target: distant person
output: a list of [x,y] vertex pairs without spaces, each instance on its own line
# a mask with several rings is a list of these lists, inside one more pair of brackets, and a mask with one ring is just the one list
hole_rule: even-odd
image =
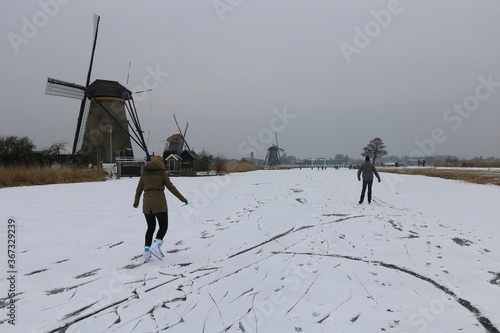
[[425,162],[426,164],[425,160],[422,160],[421,164],[422,162],[422,167],[425,167]]
[[[143,211],[147,224],[147,230],[145,236],[144,262],[148,262],[151,257],[151,253],[161,260],[165,257],[160,248],[168,228],[168,212],[166,199],[164,191],[165,187],[175,196],[181,201],[188,205],[188,200],[181,194],[171,182],[164,168],[162,156],[154,156],[151,162],[146,164],[142,175],[137,186],[133,207],[137,209],[142,192],[144,192],[143,203]],[[153,237],[156,227],[156,220],[158,221],[159,229],[154,240]]]
[[362,174],[363,181],[362,190],[359,202],[359,204],[362,204],[364,200],[366,188],[368,187],[368,203],[371,204],[372,190],[373,179],[374,173],[380,183],[381,181],[380,177],[374,165],[370,161],[369,156],[365,156],[365,161],[359,168],[357,175],[359,181],[361,181],[360,175]]

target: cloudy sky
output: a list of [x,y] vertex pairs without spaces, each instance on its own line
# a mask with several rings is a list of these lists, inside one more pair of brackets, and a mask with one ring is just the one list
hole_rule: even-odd
[[366,144],[375,137],[381,137],[391,155],[422,155],[451,154],[467,158],[478,156],[500,156],[499,134],[500,114],[500,2],[496,0],[362,0],[195,0],[105,1],[51,0],[29,1],[6,0],[0,2],[1,54],[0,135],[29,136],[40,150],[58,141],[66,141],[71,150],[79,107],[77,100],[44,95],[47,76],[84,85],[91,53],[93,13],[101,16],[92,80],[99,78],[119,81],[133,92],[152,87],[152,93],[134,95],[150,151],[161,153],[167,136],[177,132],[173,118],[174,112],[182,127],[189,121],[187,140],[192,148],[235,158],[247,157],[253,150],[258,158],[264,158],[274,132],[278,133],[279,144],[288,154],[300,157],[329,157],[339,153],[357,158]]

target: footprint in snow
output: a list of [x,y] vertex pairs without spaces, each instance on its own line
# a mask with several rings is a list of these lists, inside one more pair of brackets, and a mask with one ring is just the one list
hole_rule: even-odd
[[200,238],[205,239],[214,237],[214,235],[210,235],[208,231],[207,232],[206,230],[202,232],[200,236]]
[[463,239],[456,237],[451,239],[457,244],[461,246],[469,246],[473,244],[475,244],[471,241],[466,239]]
[[317,317],[321,315],[323,311],[324,307],[324,304],[320,304],[316,305],[313,309],[312,313],[313,317]]
[[302,326],[302,322],[300,318],[298,317],[294,317],[290,319],[292,320],[291,321],[294,326],[295,332],[301,332],[303,331]]
[[489,281],[491,284],[500,286],[500,272],[496,273],[491,271],[489,273],[493,274],[494,276],[494,278]]

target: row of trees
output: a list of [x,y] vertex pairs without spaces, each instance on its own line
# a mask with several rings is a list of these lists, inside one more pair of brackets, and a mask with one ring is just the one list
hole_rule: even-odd
[[[369,156],[374,164],[376,160],[387,155],[386,147],[381,138],[375,138],[369,142],[367,146],[363,148],[363,152],[360,154],[364,157]],[[337,164],[349,164],[352,160],[348,155],[336,154],[332,161]],[[295,156],[284,153],[281,157],[281,164],[296,164],[298,160]],[[314,162],[320,164],[318,161],[323,161],[319,160]],[[333,159],[331,158],[330,157],[329,161]]]
[[40,151],[35,151],[36,147],[28,137],[6,136],[0,136],[0,165],[5,166],[49,166],[55,163],[67,165],[79,164],[73,155],[64,154],[66,143],[62,141],[52,144],[51,146]]
[[[0,154],[7,155],[27,155],[35,153],[35,149],[36,147],[31,140],[26,136],[22,137],[12,136],[0,136]],[[52,144],[51,146],[42,150],[41,153],[47,155],[62,155],[65,151],[66,142],[61,141]]]
[[[0,136],[0,154],[7,155],[28,155],[34,153],[36,147],[31,140],[26,136],[22,137],[12,136]],[[387,155],[386,146],[380,138],[375,138],[369,142],[367,146],[363,148],[362,156],[369,156],[372,160],[374,164],[377,159]],[[62,155],[65,151],[66,141],[54,142],[50,147],[42,149],[41,153],[45,155]],[[349,158],[347,155],[337,154],[334,160],[344,161],[348,162]],[[290,155],[289,159],[294,159],[296,158]],[[212,160],[214,156],[210,156]]]

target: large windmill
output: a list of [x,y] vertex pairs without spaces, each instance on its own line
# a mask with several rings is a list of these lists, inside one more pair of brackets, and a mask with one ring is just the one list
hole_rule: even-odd
[[276,134],[276,144],[272,144],[268,149],[267,155],[265,159],[264,164],[266,164],[270,166],[280,165],[281,163],[280,156],[280,152],[284,152],[284,150],[283,149],[279,147],[277,133]]
[[[52,95],[80,99],[81,101],[72,153],[81,156],[86,162],[97,163],[103,162],[112,163],[115,155],[133,157],[131,140],[135,142],[146,154],[149,160],[149,155],[131,92],[116,81],[103,80],[99,79],[90,84],[91,75],[97,39],[100,17],[94,14],[94,20],[93,43],[90,63],[85,85],[80,85],[50,78],[47,79],[46,95]],[[127,119],[127,113],[132,123]]]

